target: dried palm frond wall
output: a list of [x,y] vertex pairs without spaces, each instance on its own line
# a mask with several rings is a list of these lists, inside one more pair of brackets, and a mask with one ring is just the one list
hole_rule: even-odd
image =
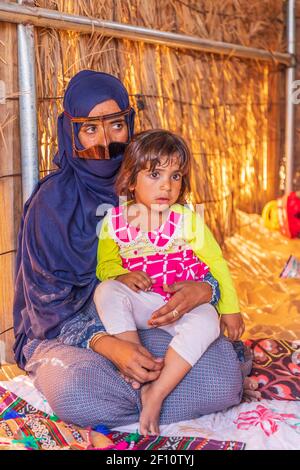
[[[235,210],[260,211],[264,203],[279,193],[280,187],[279,171],[283,155],[284,77],[282,67],[276,63],[261,62],[171,48],[132,41],[109,38],[96,34],[91,35],[45,29],[36,29],[36,59],[39,107],[40,169],[42,177],[54,168],[52,159],[56,149],[56,118],[62,107],[62,96],[69,80],[79,69],[90,68],[115,74],[123,81],[131,96],[132,103],[138,112],[136,130],[159,127],[166,128],[179,133],[188,141],[194,157],[192,185],[192,202],[205,204],[206,219],[219,241],[236,229]],[[285,51],[284,36],[284,0],[184,0],[76,0],[39,0],[38,6],[66,12],[168,31],[186,34],[270,50]]]

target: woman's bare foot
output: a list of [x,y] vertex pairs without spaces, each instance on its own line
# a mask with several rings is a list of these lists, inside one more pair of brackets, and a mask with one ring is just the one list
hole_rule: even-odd
[[152,382],[152,383],[144,385],[141,390],[141,394],[142,410],[140,416],[140,434],[145,435],[159,435],[159,420],[160,412],[163,400],[161,396],[156,392],[154,384],[156,382]]
[[243,401],[249,402],[254,401],[260,401],[262,397],[261,392],[257,390],[258,388],[258,384],[256,380],[250,377],[246,377],[244,380],[243,389]]

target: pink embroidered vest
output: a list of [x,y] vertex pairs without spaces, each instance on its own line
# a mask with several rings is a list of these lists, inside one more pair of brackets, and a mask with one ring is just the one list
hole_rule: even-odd
[[[163,290],[163,284],[172,284],[175,282],[189,280],[202,281],[204,277],[209,271],[208,266],[197,257],[187,243],[179,235],[182,222],[182,215],[171,210],[166,221],[157,229],[151,232],[145,233],[127,222],[123,214],[123,206],[112,208],[109,215],[110,219],[110,234],[120,248],[120,254],[122,261],[122,266],[126,269],[133,271],[137,270],[146,272],[155,282],[151,290],[161,295],[166,302],[172,296]],[[140,248],[146,245],[154,249],[149,254],[145,255],[134,248]],[[124,255],[124,251],[128,252],[128,247],[133,247],[129,257]],[[171,249],[175,251],[166,253],[166,251]]]

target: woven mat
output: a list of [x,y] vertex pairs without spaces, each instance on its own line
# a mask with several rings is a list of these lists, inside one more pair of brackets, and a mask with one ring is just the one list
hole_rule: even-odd
[[108,435],[114,442],[116,444],[126,440],[130,442],[129,448],[133,448],[133,450],[208,450],[243,450],[245,446],[245,443],[234,441],[220,441],[201,437],[163,436],[153,436],[145,437],[139,436],[137,441],[134,434],[129,435],[126,433],[115,432]]
[[253,378],[257,380],[259,384],[259,389],[262,393],[262,397],[266,399],[287,400],[300,400],[300,341],[288,341],[265,338],[267,339],[249,340],[244,343],[252,348],[254,357],[253,368],[251,373]]
[[[202,437],[154,436],[144,437],[136,433],[104,432],[97,432],[64,423],[55,416],[50,416],[35,408],[24,400],[0,386],[0,450],[7,449],[42,449],[46,450],[71,449],[84,450],[94,448],[102,449],[131,450],[242,450],[246,444],[236,441],[219,441]],[[252,376],[258,381],[263,399],[290,400],[300,400],[300,341],[288,341],[266,338],[255,340],[249,340],[245,342],[252,349],[254,357]]]
[[43,449],[48,450],[71,449],[87,449],[92,445],[91,438],[95,439],[96,445],[100,447],[106,447],[113,444],[109,438],[100,433],[96,433],[92,436],[90,430],[67,424],[62,422],[54,415],[51,416],[35,408],[24,400],[0,386],[0,450],[7,449],[23,449],[27,448],[33,450]]
[[271,231],[263,226],[261,217],[256,214],[248,214],[238,211],[237,215],[240,228],[232,237],[226,239],[225,248],[225,253],[234,282],[237,289],[241,308],[246,325],[246,330],[242,339],[249,338],[253,339],[270,338],[292,341],[300,339],[300,279],[281,278],[280,275],[291,254],[300,260],[300,239],[287,239],[277,231]]
[[158,450],[168,449],[177,450],[240,450],[245,448],[244,442],[220,441],[198,437],[173,437],[154,436],[144,437],[136,433],[107,432],[103,433],[81,428],[62,422],[55,416],[50,416],[36,409],[24,400],[0,386],[0,450],[11,449],[50,450],[68,449],[77,450],[97,449],[134,450],[143,450],[147,449]]

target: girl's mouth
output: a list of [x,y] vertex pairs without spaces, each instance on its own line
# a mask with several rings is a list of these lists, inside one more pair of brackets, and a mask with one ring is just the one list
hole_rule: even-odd
[[169,198],[157,198],[156,201],[160,203],[165,203],[169,202]]

